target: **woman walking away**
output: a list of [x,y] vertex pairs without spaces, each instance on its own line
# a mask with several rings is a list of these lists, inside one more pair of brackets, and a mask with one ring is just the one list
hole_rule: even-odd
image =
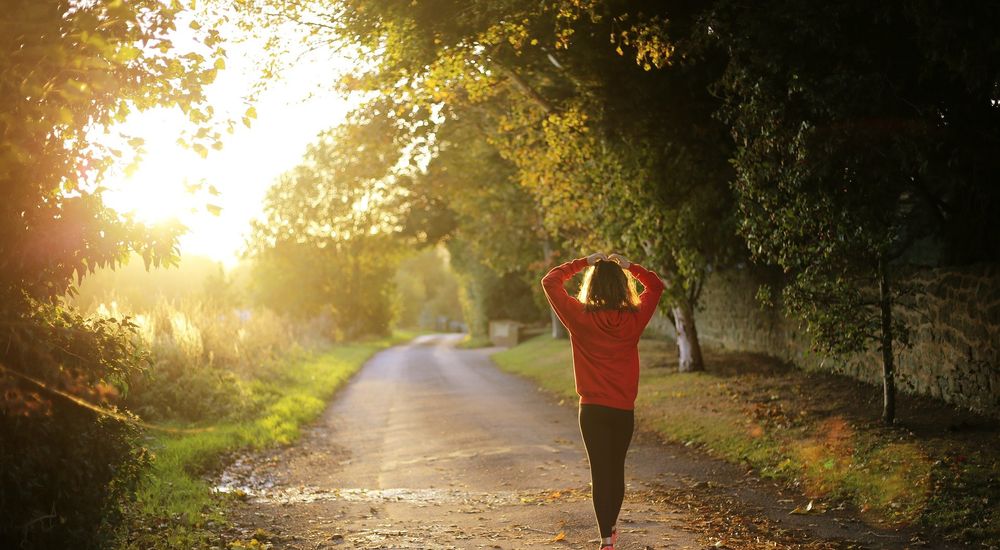
[[[625,493],[624,466],[634,427],[634,404],[638,387],[639,367],[637,346],[640,336],[655,310],[665,286],[656,274],[616,254],[595,253],[554,267],[542,280],[544,291],[551,306],[570,333],[576,389],[580,397],[579,422],[591,469],[593,502],[601,537],[601,550],[613,549],[617,539],[616,524]],[[569,296],[564,287],[565,282],[588,266],[578,297]],[[644,288],[642,295],[637,296],[634,280],[626,271],[640,281]]]

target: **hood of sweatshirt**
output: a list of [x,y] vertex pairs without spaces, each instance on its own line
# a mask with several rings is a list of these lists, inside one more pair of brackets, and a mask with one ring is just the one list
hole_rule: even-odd
[[614,310],[603,310],[590,313],[593,317],[595,326],[610,336],[619,337],[623,337],[632,333],[634,329],[634,325],[636,318],[636,314],[630,311]]

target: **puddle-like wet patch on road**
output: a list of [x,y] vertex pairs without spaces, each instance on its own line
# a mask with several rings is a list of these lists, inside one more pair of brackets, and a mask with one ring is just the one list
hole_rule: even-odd
[[385,503],[405,503],[420,506],[441,505],[441,504],[491,507],[506,504],[531,504],[540,505],[556,501],[573,501],[590,499],[589,491],[584,488],[572,488],[548,491],[502,491],[480,492],[455,489],[421,488],[390,488],[380,489],[358,488],[330,488],[303,486],[295,487],[275,487],[271,484],[265,487],[253,488],[244,486],[220,485],[214,489],[218,492],[227,493],[239,492],[254,502],[286,505],[324,501]]
[[369,489],[365,488],[328,488],[303,486],[255,491],[244,491],[252,501],[260,503],[293,504],[329,501],[384,503],[391,502],[413,504],[419,506],[427,505],[456,504],[489,506],[520,502],[519,494],[511,492],[472,492],[454,489],[410,488]]

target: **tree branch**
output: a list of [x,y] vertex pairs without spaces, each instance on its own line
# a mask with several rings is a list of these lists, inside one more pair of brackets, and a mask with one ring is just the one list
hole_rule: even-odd
[[519,75],[513,70],[498,61],[495,58],[491,60],[499,69],[514,85],[519,91],[547,114],[552,114],[556,111],[552,104],[533,88]]

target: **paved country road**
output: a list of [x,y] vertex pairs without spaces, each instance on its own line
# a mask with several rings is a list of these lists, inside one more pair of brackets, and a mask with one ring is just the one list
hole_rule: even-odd
[[[236,525],[246,538],[255,531],[276,548],[597,548],[597,533],[589,496],[589,471],[579,434],[574,403],[559,403],[527,381],[498,370],[488,357],[496,349],[464,350],[453,347],[461,335],[430,335],[376,354],[336,396],[324,414],[293,447],[238,459],[221,477],[222,488],[243,488],[250,497],[236,509]],[[670,548],[907,548],[914,534],[875,530],[835,511],[809,516],[787,515],[798,501],[741,470],[680,446],[663,444],[648,434],[638,433],[628,456],[626,500],[619,523],[621,549]]]

